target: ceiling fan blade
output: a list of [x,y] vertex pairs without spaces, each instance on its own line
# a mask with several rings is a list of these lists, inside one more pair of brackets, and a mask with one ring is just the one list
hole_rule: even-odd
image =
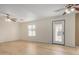
[[65,10],[65,8],[61,8],[61,9],[56,10],[53,12],[58,12],[64,10]]
[[18,19],[14,18],[9,19],[12,20],[13,22],[17,22],[15,21]]
[[67,13],[65,12],[61,15],[65,15]]
[[10,15],[8,13],[1,11],[0,12],[0,13],[6,15]]

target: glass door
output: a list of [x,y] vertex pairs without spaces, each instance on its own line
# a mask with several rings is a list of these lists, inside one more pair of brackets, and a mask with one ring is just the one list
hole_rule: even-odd
[[60,44],[64,44],[64,21],[54,21],[53,24],[53,43]]

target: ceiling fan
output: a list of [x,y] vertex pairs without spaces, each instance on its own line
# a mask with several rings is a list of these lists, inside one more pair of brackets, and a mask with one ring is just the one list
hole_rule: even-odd
[[79,11],[79,4],[66,4],[65,7],[54,11],[57,12],[64,10],[63,14],[61,15],[69,14],[70,12]]
[[5,15],[6,19],[6,21],[11,21],[16,22],[17,19],[15,18],[10,17],[11,15],[7,13],[3,12],[0,12],[1,14]]

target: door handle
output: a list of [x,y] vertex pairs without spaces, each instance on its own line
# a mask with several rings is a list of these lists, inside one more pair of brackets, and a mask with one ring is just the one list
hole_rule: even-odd
[[63,34],[64,36],[64,31]]

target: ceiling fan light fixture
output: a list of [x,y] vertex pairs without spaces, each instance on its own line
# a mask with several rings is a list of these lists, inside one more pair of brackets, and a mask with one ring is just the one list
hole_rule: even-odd
[[11,22],[11,20],[9,19],[5,19],[6,22]]
[[72,13],[74,10],[75,12],[75,8],[71,8]]
[[67,9],[64,11],[68,14],[71,12],[69,11],[71,10]]

